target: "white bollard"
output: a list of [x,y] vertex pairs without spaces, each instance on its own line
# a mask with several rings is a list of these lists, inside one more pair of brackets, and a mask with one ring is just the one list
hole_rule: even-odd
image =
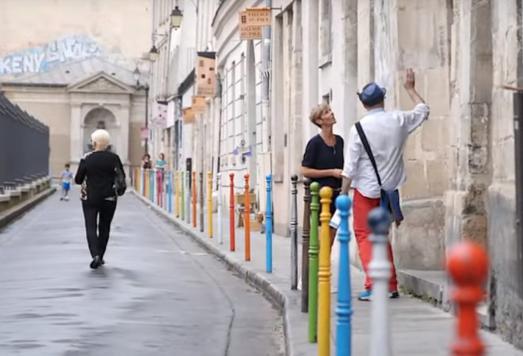
[[372,210],[368,217],[369,226],[372,232],[370,239],[373,245],[372,252],[372,258],[369,264],[369,275],[372,280],[371,322],[370,356],[388,356],[392,355],[390,336],[388,301],[388,288],[391,271],[391,267],[387,251],[388,243],[388,234],[391,222],[389,213],[384,209],[380,207]]

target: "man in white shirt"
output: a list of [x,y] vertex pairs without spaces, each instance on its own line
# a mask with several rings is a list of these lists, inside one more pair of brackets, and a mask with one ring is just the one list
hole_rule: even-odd
[[[367,221],[369,212],[380,205],[380,190],[393,191],[399,188],[406,180],[403,159],[404,146],[409,135],[427,119],[429,114],[429,109],[415,89],[415,76],[412,69],[407,69],[404,87],[415,104],[414,110],[408,111],[384,111],[385,90],[374,83],[367,84],[358,95],[367,112],[360,122],[376,162],[377,169],[381,179],[382,187],[378,183],[378,179],[355,126],[351,127],[343,173],[342,194],[347,194],[350,188],[354,188],[353,209],[353,226],[361,260],[365,274],[365,289],[360,294],[358,299],[366,301],[371,299],[372,283],[368,275],[368,267],[371,257],[372,245],[368,238],[370,234]],[[392,267],[392,272],[389,284],[389,298],[399,298],[396,273],[392,256],[392,249],[389,242],[389,256]]]

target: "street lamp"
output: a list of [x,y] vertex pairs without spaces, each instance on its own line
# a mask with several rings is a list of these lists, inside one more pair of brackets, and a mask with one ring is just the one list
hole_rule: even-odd
[[159,56],[159,52],[154,43],[149,52],[149,58],[151,61],[155,61],[157,60]]
[[139,82],[140,76],[140,72],[137,66],[133,72],[133,78],[135,79],[136,83],[136,87],[138,88],[140,84]]
[[180,28],[183,17],[183,13],[181,11],[178,7],[179,6],[175,6],[170,15],[170,26],[171,28],[176,30]]

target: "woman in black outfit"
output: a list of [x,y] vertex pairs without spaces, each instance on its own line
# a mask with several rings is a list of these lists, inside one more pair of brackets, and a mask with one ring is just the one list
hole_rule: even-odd
[[[321,129],[320,133],[311,138],[308,143],[303,157],[301,171],[302,175],[310,179],[319,183],[321,187],[327,186],[333,188],[333,194],[331,206],[331,214],[335,213],[335,201],[341,190],[342,180],[342,171],[344,163],[344,142],[342,137],[333,133],[333,127],[336,122],[334,115],[329,105],[324,103],[319,105],[312,110],[310,117],[310,121]],[[334,240],[335,234],[335,230],[331,229],[331,245]]]
[[85,222],[87,239],[90,252],[93,259],[89,266],[94,270],[105,263],[103,258],[105,253],[109,237],[111,222],[113,218],[117,203],[117,197],[114,184],[115,184],[116,168],[118,167],[124,172],[120,158],[114,153],[107,151],[110,141],[110,134],[105,130],[95,130],[91,136],[91,138],[94,150],[86,155],[80,162],[75,178],[75,182],[82,185],[81,193],[82,205]]

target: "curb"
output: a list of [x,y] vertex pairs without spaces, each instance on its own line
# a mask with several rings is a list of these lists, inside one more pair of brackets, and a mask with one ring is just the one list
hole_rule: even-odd
[[0,214],[0,229],[2,229],[8,225],[11,222],[34,207],[36,205],[51,195],[56,191],[56,187],[51,187],[46,190],[33,197],[30,199],[23,202]]
[[294,353],[290,342],[292,335],[290,328],[290,324],[288,308],[288,297],[283,293],[271,282],[264,276],[252,271],[233,260],[222,251],[207,240],[201,237],[199,233],[182,224],[165,211],[147,199],[143,197],[134,190],[130,190],[131,193],[149,207],[156,213],[177,227],[192,238],[196,242],[206,250],[214,255],[224,262],[229,267],[239,273],[245,281],[261,291],[264,296],[274,305],[279,309],[282,314],[283,320],[285,351],[286,356],[292,356]]

